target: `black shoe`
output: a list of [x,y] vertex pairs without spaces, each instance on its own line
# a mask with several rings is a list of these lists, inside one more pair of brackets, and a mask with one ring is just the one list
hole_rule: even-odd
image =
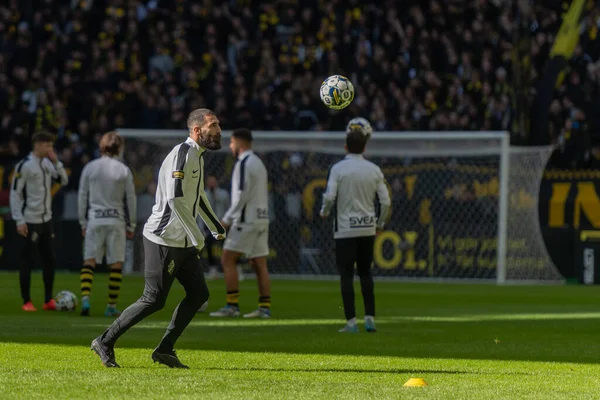
[[176,354],[175,350],[167,351],[163,351],[157,348],[153,351],[152,356],[153,361],[167,366],[171,368],[189,369],[189,367],[181,363]]
[[120,368],[120,366],[116,363],[115,358],[114,349],[106,345],[101,341],[101,336],[92,341],[91,346],[91,350],[95,352],[99,356],[101,360],[103,365],[108,368]]
[[90,316],[90,310],[89,308],[87,309],[82,309],[80,313],[81,316]]

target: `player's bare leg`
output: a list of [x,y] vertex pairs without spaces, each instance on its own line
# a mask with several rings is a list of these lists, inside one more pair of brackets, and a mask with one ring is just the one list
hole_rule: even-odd
[[224,249],[222,253],[221,262],[223,269],[227,295],[227,302],[226,306],[217,311],[210,313],[210,316],[215,317],[236,317],[240,315],[239,308],[239,277],[237,269],[237,263],[241,255],[241,253],[230,250]]
[[267,257],[259,257],[251,260],[250,264],[251,264],[256,274],[258,285],[259,293],[261,297],[270,297],[270,282],[269,275],[267,267]]
[[243,315],[246,318],[270,318],[271,297],[270,296],[270,281],[267,266],[267,260],[266,256],[252,258],[250,262],[256,274],[259,293],[258,309],[248,314]]

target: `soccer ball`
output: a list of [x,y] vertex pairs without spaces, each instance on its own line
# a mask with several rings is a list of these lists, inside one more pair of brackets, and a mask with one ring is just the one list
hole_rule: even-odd
[[361,133],[369,139],[370,139],[373,132],[373,129],[368,120],[361,117],[357,117],[352,119],[347,123],[346,132],[348,133],[359,130]]
[[325,105],[331,109],[340,110],[345,108],[351,104],[354,98],[354,87],[348,78],[341,75],[332,75],[323,81],[320,88],[320,98]]
[[77,297],[72,292],[68,291],[61,291],[56,295],[55,299],[56,305],[56,309],[59,311],[74,311],[77,307]]

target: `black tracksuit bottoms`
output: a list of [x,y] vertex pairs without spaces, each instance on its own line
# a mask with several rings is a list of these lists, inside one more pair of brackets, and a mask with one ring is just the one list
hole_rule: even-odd
[[209,293],[202,270],[199,250],[193,247],[185,248],[178,248],[163,246],[155,243],[144,237],[145,271],[145,288],[142,296],[125,310],[102,335],[102,342],[113,347],[117,339],[133,326],[147,317],[163,308],[175,277],[185,289],[186,295],[174,311],[172,319],[158,348],[165,351],[172,351],[177,340],[196,314],[198,310],[209,298]]
[[365,315],[375,316],[374,284],[371,269],[373,258],[375,236],[360,237],[335,239],[336,255],[336,261],[340,274],[341,291],[342,295],[345,317],[349,320],[356,317],[354,289],[354,268],[355,264],[360,281],[365,310]]
[[52,220],[47,222],[38,224],[28,223],[28,234],[27,238],[23,238],[23,245],[21,253],[21,262],[19,270],[21,295],[24,303],[30,302],[31,273],[37,258],[41,261],[43,273],[43,280],[45,292],[44,297],[44,302],[51,300],[53,296],[53,288],[56,260],[54,245],[54,229]]

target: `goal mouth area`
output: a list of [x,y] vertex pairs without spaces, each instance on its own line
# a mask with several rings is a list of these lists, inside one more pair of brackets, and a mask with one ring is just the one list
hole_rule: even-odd
[[[526,147],[510,147],[510,133],[503,131],[461,132],[374,132],[366,147],[365,157],[380,166],[387,180],[392,199],[392,215],[384,231],[376,240],[373,273],[377,279],[411,282],[451,282],[515,284],[562,284],[564,280],[548,255],[539,224],[538,206],[539,189],[546,163],[552,152],[552,146]],[[345,132],[303,132],[299,131],[277,132],[253,131],[253,149],[265,162],[271,186],[271,255],[269,261],[274,276],[302,279],[329,279],[337,274],[334,257],[333,220],[322,222],[318,215],[329,167],[345,156]],[[187,130],[117,129],[126,140],[126,146],[151,148],[149,162],[155,171],[172,147],[187,140]],[[222,131],[221,149],[204,153],[206,175],[216,176],[222,188],[229,190],[232,168],[236,161],[227,147],[232,131]]]

